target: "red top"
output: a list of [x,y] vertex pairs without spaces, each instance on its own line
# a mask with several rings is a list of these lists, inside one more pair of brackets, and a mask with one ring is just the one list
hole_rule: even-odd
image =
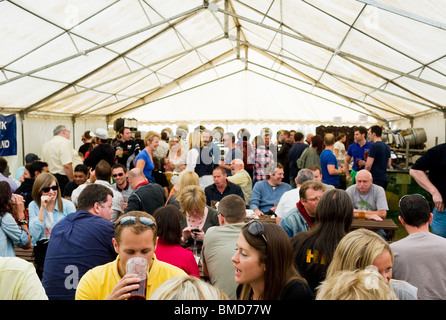
[[182,269],[189,275],[193,276],[200,277],[199,270],[197,263],[193,254],[189,249],[184,248],[179,245],[171,245],[164,242],[159,237],[155,253],[158,260],[171,264],[178,267]]

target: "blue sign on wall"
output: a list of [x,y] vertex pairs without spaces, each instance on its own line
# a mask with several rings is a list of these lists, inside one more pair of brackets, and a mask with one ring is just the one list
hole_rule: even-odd
[[8,156],[17,155],[17,149],[16,128],[16,115],[10,115],[6,116],[4,115],[0,115],[0,156]]

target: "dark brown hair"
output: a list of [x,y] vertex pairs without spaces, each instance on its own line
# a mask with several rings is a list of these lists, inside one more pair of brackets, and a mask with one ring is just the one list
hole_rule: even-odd
[[180,245],[182,241],[180,241],[182,234],[181,223],[182,215],[180,211],[176,206],[172,205],[168,205],[161,207],[157,208],[153,214],[154,217],[157,223],[158,231],[158,236],[162,241],[172,245]]
[[[260,263],[265,263],[264,286],[264,290],[260,297],[263,300],[279,300],[286,285],[293,280],[297,279],[306,283],[305,279],[301,277],[293,263],[293,249],[289,237],[283,228],[273,223],[263,223],[265,236],[268,242],[267,246],[262,237],[254,236],[249,233],[247,228],[248,224],[243,227],[242,234],[250,246],[254,248],[259,254]],[[249,284],[244,284],[240,296],[240,300],[248,300],[251,296],[251,288]]]
[[12,214],[13,204],[12,200],[11,199],[12,195],[11,188],[8,182],[4,181],[0,181],[0,216],[2,216],[6,213],[8,212]]

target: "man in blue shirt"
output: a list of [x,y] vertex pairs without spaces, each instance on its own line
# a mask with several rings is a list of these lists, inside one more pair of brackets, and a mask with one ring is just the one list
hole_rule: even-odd
[[335,137],[332,133],[327,133],[324,137],[324,143],[326,147],[325,148],[320,155],[321,170],[322,176],[322,182],[329,185],[333,185],[335,188],[339,188],[340,176],[343,172],[342,170],[338,169],[338,161],[336,157],[333,152],[334,145],[335,141]]
[[[351,181],[351,185],[355,183],[355,178],[356,174],[359,170],[364,169],[366,164],[364,156],[365,152],[367,155],[370,148],[371,142],[367,140],[367,129],[361,126],[354,129],[354,138],[355,142],[348,147],[347,154],[345,155],[344,164],[343,170],[346,175],[346,180]],[[353,160],[352,170],[353,171],[349,172],[349,164]]]
[[235,142],[235,136],[232,132],[228,132],[224,134],[222,141],[224,145],[228,150],[225,156],[224,161],[219,161],[219,166],[223,167],[225,169],[228,176],[231,176],[231,167],[230,167],[232,160],[236,159],[236,158],[244,160],[243,159],[243,155],[242,151],[238,148],[236,147]]
[[291,186],[289,184],[282,182],[284,174],[283,166],[280,164],[270,164],[267,168],[266,172],[268,177],[267,180],[264,180],[256,182],[253,188],[249,208],[255,212],[259,216],[266,214],[273,214],[278,204],[280,199],[285,192],[291,190]]
[[379,125],[375,125],[369,128],[368,134],[371,141],[373,143],[370,148],[366,162],[365,169],[371,172],[373,179],[373,183],[377,185],[381,186],[386,190],[388,182],[387,175],[387,168],[390,168],[391,164],[391,156],[390,149],[388,145],[382,141],[381,137],[382,133],[382,129]]
[[112,202],[113,192],[108,188],[99,184],[89,184],[80,194],[78,200],[78,210],[57,223],[53,228],[46,255],[42,283],[50,300],[74,300],[78,281],[88,270],[114,260],[116,256],[112,241],[114,234],[114,225],[110,220],[112,212]]

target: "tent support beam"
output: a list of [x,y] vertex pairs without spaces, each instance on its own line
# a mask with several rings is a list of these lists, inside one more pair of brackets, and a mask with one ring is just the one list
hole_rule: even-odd
[[[118,60],[124,57],[138,48],[171,29],[175,25],[193,16],[199,11],[203,9],[203,5],[198,7],[156,23],[150,26],[110,41],[102,45],[93,47],[84,53],[79,53],[64,59],[55,62],[47,66],[39,68],[10,79],[8,81],[12,81],[37,72],[47,68],[77,57],[83,54],[94,51],[139,33],[153,28],[169,22],[176,19],[181,19],[174,24],[169,23],[169,25],[156,34],[151,37],[146,39],[140,43],[94,70],[71,83],[61,89],[33,104],[25,109],[25,113],[32,111],[41,104],[46,101],[66,90],[78,83],[108,66]],[[1,86],[4,82],[0,82]]]
[[[148,95],[145,96],[125,107],[117,111],[112,113],[110,116],[114,117],[115,115],[123,113],[145,105],[150,101],[152,96],[158,96],[164,92],[171,90],[175,86],[184,79],[185,79],[194,74],[200,73],[208,69],[208,67],[216,64],[220,61],[227,59],[234,53],[230,50],[225,53],[221,55],[193,70],[176,79],[165,86]],[[220,77],[218,78],[212,81],[218,80]]]
[[[413,103],[418,104],[431,109],[436,109],[431,105],[424,104],[419,101],[416,101],[403,96],[398,95],[394,93],[383,90],[362,82],[331,72],[325,71],[328,75],[345,80],[373,89],[373,90],[382,92]],[[306,64],[301,61],[295,60],[291,58],[283,56],[284,55],[279,54],[279,56],[290,60],[297,63],[302,64],[306,66],[315,70],[323,72],[323,69],[307,64]],[[274,55],[277,54],[269,51],[269,50],[255,46],[247,42],[243,42],[247,46],[256,49],[260,53],[264,53]],[[308,79],[313,84],[315,84],[315,80],[303,73],[291,67],[282,60],[283,65],[285,65],[298,74]],[[403,115],[397,114],[400,116],[407,117],[407,115]],[[395,109],[392,106],[391,109]]]

